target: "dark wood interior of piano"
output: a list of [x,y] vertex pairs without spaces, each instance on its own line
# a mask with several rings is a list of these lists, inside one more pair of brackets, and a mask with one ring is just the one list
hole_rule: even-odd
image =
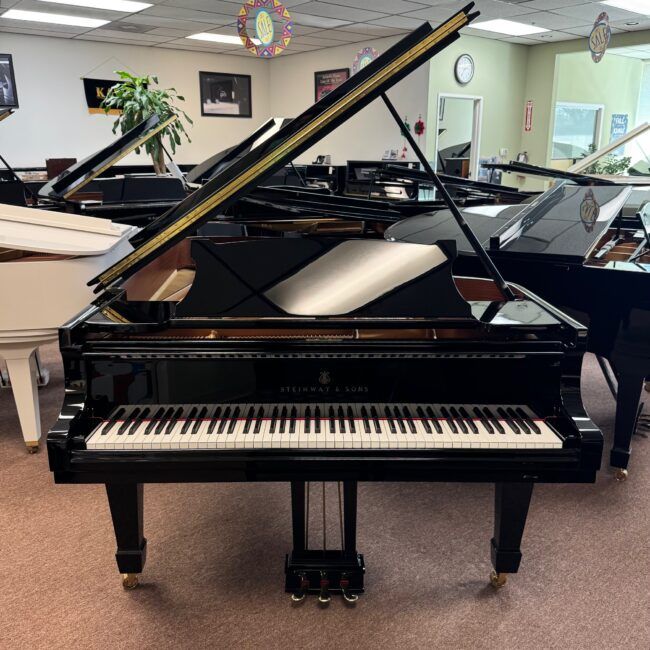
[[[640,247],[647,247],[647,243],[635,236],[639,229],[629,228],[620,229],[613,227],[605,231],[588,256],[586,265],[596,267],[605,267],[608,262],[627,262],[640,251]],[[635,261],[641,264],[650,264],[650,251],[638,257]],[[603,247],[614,242],[616,242],[602,256],[596,257]]]
[[[476,338],[476,331],[472,329],[436,329],[416,327],[362,328],[345,329],[327,328],[300,329],[276,326],[259,329],[246,327],[221,329],[195,328],[165,328],[153,333],[129,335],[131,339],[202,339],[207,340],[240,339],[316,339],[407,340],[460,339]],[[182,301],[189,291],[195,276],[195,266],[190,254],[191,238],[186,238],[128,278],[122,286],[126,291],[126,301]],[[490,280],[479,278],[454,277],[456,286],[463,299],[469,301],[503,302],[503,297],[495,284]],[[211,237],[210,239],[223,243],[243,240],[236,237]],[[525,297],[517,287],[512,288],[518,300]],[[104,314],[110,318],[109,313]]]

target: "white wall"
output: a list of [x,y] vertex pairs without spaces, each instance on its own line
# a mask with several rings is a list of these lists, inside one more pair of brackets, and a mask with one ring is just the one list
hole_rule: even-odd
[[[399,39],[394,37],[352,44],[277,58],[270,62],[271,111],[273,116],[295,117],[314,102],[314,75],[315,71],[351,67],[356,53],[365,46],[374,46],[381,54]],[[311,162],[319,154],[331,154],[333,164],[344,164],[348,159],[373,160],[381,159],[384,150],[390,148],[401,149],[403,140],[396,125],[382,101],[378,99],[357,114],[298,158],[296,162]],[[428,64],[424,64],[392,88],[387,94],[402,117],[407,117],[412,128],[420,113],[426,119],[428,103]],[[409,160],[416,160],[410,151]]]
[[[74,157],[80,159],[107,145],[114,137],[110,131],[115,117],[103,115],[90,115],[87,110],[81,77],[113,78],[112,70],[124,68],[138,74],[158,74],[161,87],[175,87],[187,101],[179,103],[195,122],[191,130],[192,143],[183,143],[174,159],[178,162],[196,163],[242,139],[270,115],[269,94],[269,62],[250,57],[226,55],[25,35],[2,33],[0,51],[13,54],[17,89],[20,107],[12,117],[0,124],[0,153],[14,166],[43,166],[46,157]],[[234,72],[252,75],[253,118],[200,117],[199,70],[222,72]],[[132,154],[124,159],[124,163],[143,164],[151,162],[147,156]]]

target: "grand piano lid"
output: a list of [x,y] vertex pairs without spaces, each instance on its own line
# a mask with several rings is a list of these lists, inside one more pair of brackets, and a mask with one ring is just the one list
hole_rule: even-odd
[[19,206],[0,204],[0,247],[4,248],[52,254],[82,256],[100,255],[107,252],[135,230],[132,226],[115,224],[108,220]]
[[360,71],[285,126],[273,137],[226,168],[174,208],[144,229],[142,243],[131,253],[91,281],[98,292],[120,278],[126,278],[187,235],[195,231],[199,225],[225,209],[280,168],[313,145],[438,52],[460,37],[459,30],[468,25],[478,14],[470,14],[472,3],[437,28],[425,23],[398,42]]
[[68,198],[81,189],[103,172],[115,164],[137,148],[142,146],[151,138],[177,119],[177,116],[173,116],[161,123],[157,115],[153,115],[139,124],[106,147],[71,166],[46,184],[39,191],[39,195],[44,198],[60,200]]
[[251,151],[277,133],[282,127],[290,122],[290,118],[274,117],[269,119],[251,134],[239,143],[215,154],[193,168],[186,175],[186,182],[191,183],[200,183],[209,180],[226,165]]

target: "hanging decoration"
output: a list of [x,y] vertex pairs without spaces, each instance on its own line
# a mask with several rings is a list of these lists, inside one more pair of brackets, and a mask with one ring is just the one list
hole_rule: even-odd
[[[277,0],[246,0],[239,12],[237,23],[238,32],[244,46],[252,53],[261,58],[271,58],[279,54],[287,48],[292,37],[293,25],[291,17],[287,9]],[[254,34],[249,33],[254,30]]]
[[425,130],[425,124],[422,118],[421,114],[420,114],[414,126],[414,132],[418,138],[418,147],[420,144],[420,137],[424,134]]
[[611,38],[611,29],[609,21],[609,17],[606,12],[602,12],[597,17],[589,37],[588,43],[591,54],[592,60],[596,63],[600,62],[603,58],[610,42]]
[[400,132],[404,139],[400,159],[407,159],[408,150],[406,142],[406,134],[411,132],[411,127],[408,121],[408,117],[405,115],[403,122],[403,126],[404,127],[400,126]]
[[352,67],[352,74],[355,74],[365,67],[379,56],[379,52],[373,47],[365,47],[355,55]]

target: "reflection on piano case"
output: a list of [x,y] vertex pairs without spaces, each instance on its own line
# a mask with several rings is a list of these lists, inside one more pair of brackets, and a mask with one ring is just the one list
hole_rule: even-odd
[[[495,528],[491,544],[495,586],[520,567],[520,546],[533,487],[536,482],[593,482],[602,452],[602,435],[583,411],[578,384],[586,330],[521,287],[513,287],[518,299],[506,302],[492,281],[451,276],[457,248],[452,240],[428,245],[302,234],[286,238],[188,237],[196,227],[254,188],[261,181],[457,37],[457,32],[473,18],[466,9],[435,30],[424,24],[300,116],[254,152],[239,159],[137,237],[137,249],[98,277],[99,300],[60,330],[67,386],[61,419],[47,437],[50,465],[58,483],[105,483],[117,541],[117,561],[125,587],[134,587],[145,563],[146,543],[143,533],[143,484],[148,482],[283,481],[292,483],[293,549],[286,559],[286,589],[298,600],[313,591],[325,602],[334,591],[353,601],[363,590],[364,561],[356,546],[357,481],[459,481],[495,483]],[[306,503],[309,481],[342,481],[342,548],[334,550],[308,548]]]

